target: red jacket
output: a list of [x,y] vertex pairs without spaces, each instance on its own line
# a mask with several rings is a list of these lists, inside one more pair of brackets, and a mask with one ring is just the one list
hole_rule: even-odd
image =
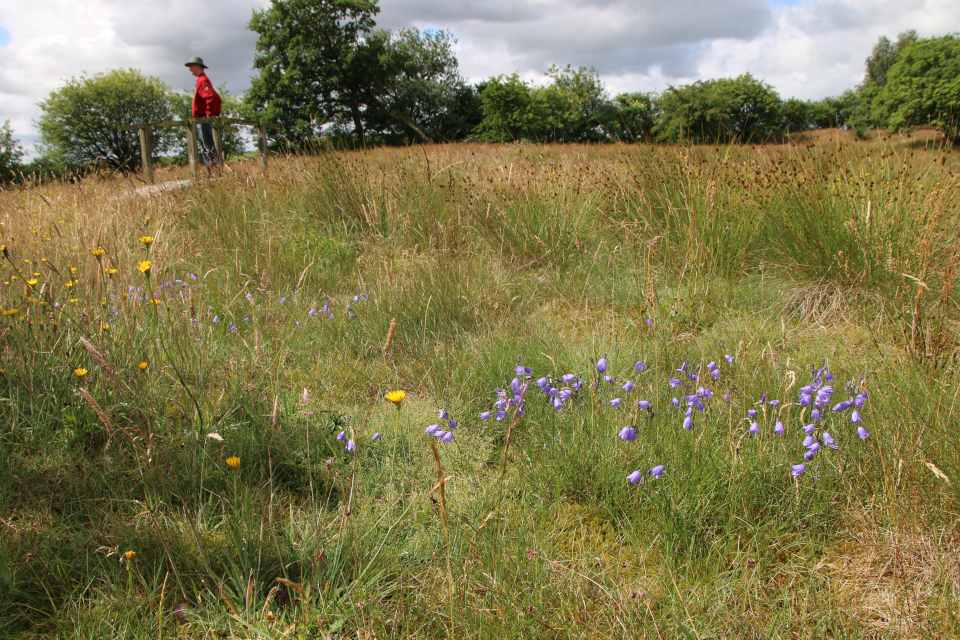
[[195,91],[192,103],[192,116],[196,118],[211,116],[219,116],[221,113],[221,99],[215,90],[209,78],[204,74],[200,74],[197,78]]

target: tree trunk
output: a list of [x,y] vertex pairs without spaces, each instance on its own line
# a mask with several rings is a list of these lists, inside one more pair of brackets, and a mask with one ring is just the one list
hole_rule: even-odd
[[411,121],[391,108],[388,112],[392,117],[413,131],[420,138],[421,142],[432,144],[434,141]]
[[351,111],[354,123],[355,129],[359,137],[361,148],[365,148],[365,138],[363,125],[359,106],[355,102],[351,104]]

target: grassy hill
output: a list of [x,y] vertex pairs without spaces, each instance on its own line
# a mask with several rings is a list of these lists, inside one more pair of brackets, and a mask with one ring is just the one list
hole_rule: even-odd
[[[945,637],[958,633],[958,293],[958,156],[929,141],[884,138],[860,143],[834,135],[763,147],[453,145],[277,158],[264,176],[249,162],[230,166],[220,180],[139,196],[129,178],[96,178],[0,194],[3,262],[0,295],[0,636],[19,638],[272,638]],[[404,390],[399,405],[384,396]]]

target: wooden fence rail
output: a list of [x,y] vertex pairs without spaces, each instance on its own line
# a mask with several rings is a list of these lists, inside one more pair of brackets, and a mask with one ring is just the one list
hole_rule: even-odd
[[196,124],[210,123],[214,131],[215,144],[219,155],[223,158],[222,130],[229,125],[246,125],[256,127],[259,165],[263,170],[267,169],[267,129],[281,130],[281,126],[271,123],[244,119],[220,117],[204,117],[202,118],[190,118],[179,121],[168,121],[122,125],[117,128],[121,131],[138,130],[140,142],[144,180],[151,185],[153,181],[153,173],[151,153],[151,130],[176,127],[184,127],[186,132],[188,165],[192,176],[195,180],[199,175]]

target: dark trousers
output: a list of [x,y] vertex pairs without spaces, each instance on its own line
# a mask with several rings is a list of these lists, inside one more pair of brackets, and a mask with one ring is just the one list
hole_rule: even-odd
[[208,166],[218,164],[220,161],[219,153],[217,151],[214,139],[212,126],[208,123],[202,123],[198,125],[200,137],[201,151],[204,163]]

